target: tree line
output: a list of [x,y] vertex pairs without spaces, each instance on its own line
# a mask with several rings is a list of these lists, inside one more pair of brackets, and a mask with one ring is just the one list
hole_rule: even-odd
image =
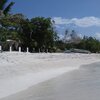
[[[30,49],[31,52],[34,47],[35,51],[38,51],[40,49],[42,51],[46,49],[51,50],[53,47],[55,39],[56,33],[54,30],[53,26],[53,22],[52,22],[51,18],[37,17],[30,19],[30,20],[26,18],[21,14],[14,14],[16,15],[11,15],[4,17],[0,19],[0,41],[3,43],[7,43],[7,40],[15,40],[10,43],[12,43],[15,41],[18,45],[22,46],[23,50],[24,51],[26,47],[29,47]],[[4,48],[4,49],[8,49],[6,48],[8,47]],[[13,49],[17,49],[17,48],[13,48]],[[13,45],[13,47],[15,46],[12,44]]]
[[82,37],[78,36],[78,34],[74,31],[76,30],[71,30],[71,31],[69,34],[67,29],[65,32],[65,34],[64,38],[58,41],[57,41],[56,45],[57,43],[57,48],[61,48],[59,49],[63,51],[65,50],[68,49],[66,50],[74,49],[78,49],[87,50],[93,53],[99,53],[100,51],[100,41],[95,38],[90,36],[91,37],[87,36]]

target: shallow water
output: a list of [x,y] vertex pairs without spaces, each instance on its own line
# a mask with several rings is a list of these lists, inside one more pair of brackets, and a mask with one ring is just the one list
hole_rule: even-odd
[[80,67],[80,69],[78,70],[73,71],[69,73],[67,73],[61,76],[50,80],[39,84],[35,86],[30,88],[27,90],[14,95],[7,97],[9,98],[1,99],[4,100],[100,100],[100,63],[96,63],[89,65]]

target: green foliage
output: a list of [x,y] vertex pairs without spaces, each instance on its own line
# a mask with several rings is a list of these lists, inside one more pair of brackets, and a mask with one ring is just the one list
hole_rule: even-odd
[[83,40],[82,38],[80,42],[77,43],[73,42],[75,43],[71,42],[72,43],[68,42],[70,43],[66,43],[62,40],[58,41],[56,41],[56,47],[59,48],[59,49],[64,51],[65,49],[69,49],[68,50],[73,48],[78,49],[88,50],[89,51],[93,53],[100,52],[100,41],[95,38],[91,37],[88,37],[84,36]]
[[5,15],[9,14],[7,13],[10,12],[11,8],[14,4],[14,2],[12,2],[3,10],[5,11],[3,11]]
[[[43,51],[47,51],[45,50],[47,49],[52,52],[60,51],[64,51],[66,49],[76,48],[81,49],[88,50],[92,52],[100,52],[100,41],[92,37],[86,37],[85,35],[83,39],[81,39],[78,37],[77,37],[76,33],[71,35],[71,42],[66,40],[59,40],[58,34],[57,33],[54,29],[53,24],[54,24],[51,20],[50,18],[38,17],[33,18],[30,20],[24,17],[24,15],[20,14],[14,14],[16,15],[11,15],[5,16],[1,18],[0,19],[0,43],[2,42],[7,51],[8,46],[9,46],[6,41],[10,39],[11,40],[16,41],[18,45],[21,45],[23,49],[23,51],[26,51],[26,47],[29,47],[31,52],[33,51],[33,48],[35,48],[35,51],[39,51],[40,48],[41,52]],[[66,39],[68,32],[67,32],[65,37],[63,38]]]
[[52,23],[51,18],[37,17],[36,18],[32,18],[31,20],[32,30],[32,37],[37,43],[37,47],[35,48],[39,49],[40,47],[41,51],[43,49],[48,49],[53,47],[54,38],[56,33],[54,32],[53,27],[53,21]]
[[22,46],[24,52],[26,49],[26,47],[29,47],[31,52],[32,51],[34,47],[36,51],[39,51],[39,49],[42,51],[46,51],[46,49],[50,49],[49,50],[53,48],[54,44],[54,42],[57,40],[58,36],[57,38],[57,34],[54,30],[53,27],[53,23],[50,18],[38,17],[30,19],[32,20],[27,19],[21,14],[14,14],[16,15],[11,15],[5,16],[0,19],[0,28],[1,26],[0,35],[0,41],[4,42],[9,39],[12,40],[16,41],[17,42]]
[[66,47],[66,44],[61,40],[59,40],[55,42],[56,49],[59,49],[64,51]]
[[81,42],[77,45],[79,49],[80,48],[83,49],[88,50],[95,53],[96,52],[100,52],[100,41],[92,37],[84,37]]
[[[10,11],[12,6],[14,5],[14,2],[11,2],[7,5],[8,0],[0,0],[0,11],[2,11],[4,15],[7,15]],[[7,5],[7,6],[6,5]]]

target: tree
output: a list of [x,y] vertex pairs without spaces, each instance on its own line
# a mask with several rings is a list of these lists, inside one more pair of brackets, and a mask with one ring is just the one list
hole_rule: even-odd
[[71,39],[70,41],[73,43],[77,44],[78,43],[82,40],[81,39],[78,35],[75,30],[72,30],[70,35]]
[[66,30],[65,33],[63,40],[65,43],[75,43],[76,44],[80,42],[81,40],[81,39],[78,34],[77,34],[75,30]]
[[[22,14],[18,14],[12,15],[10,14],[6,16],[1,18],[0,21],[0,41],[4,43],[4,41],[6,45],[7,41],[7,40],[11,40],[12,43],[17,43],[15,44],[19,45],[21,41],[19,40],[21,40],[20,35],[21,23],[24,19],[24,16]],[[17,45],[16,48],[17,50]]]
[[48,49],[53,47],[54,39],[55,31],[54,33],[53,26],[53,21],[52,23],[51,18],[37,17],[36,18],[32,18],[31,20],[32,30],[32,38],[36,41],[37,45],[37,47],[35,48],[39,49],[40,47],[41,51],[44,49]]
[[19,32],[21,43],[25,51],[26,47],[29,47],[31,52],[32,50],[33,49],[35,44],[33,43],[35,42],[32,36],[32,27],[30,21],[27,19],[25,19],[21,21],[20,26],[20,32]]
[[65,43],[68,42],[69,38],[69,30],[66,29],[65,32],[63,40]]
[[[7,15],[10,12],[12,6],[14,5],[14,2],[11,2],[7,5],[8,0],[0,0],[0,15],[3,15],[4,14],[4,15]],[[7,6],[6,5],[7,5]]]
[[77,46],[79,49],[83,49],[88,50],[94,53],[99,52],[100,52],[100,41],[92,37],[88,37],[84,36],[84,38],[82,40]]

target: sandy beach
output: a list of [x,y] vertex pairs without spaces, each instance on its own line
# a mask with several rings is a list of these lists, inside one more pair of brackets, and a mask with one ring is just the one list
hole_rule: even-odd
[[47,80],[54,78],[63,74],[67,72],[69,72],[73,70],[78,70],[81,65],[92,64],[90,63],[99,62],[100,60],[100,55],[98,54],[88,54],[70,53],[72,54],[62,53],[26,53],[11,52],[7,52],[3,53],[0,53],[0,99],[1,99],[6,97],[17,93],[28,89],[30,87]]

